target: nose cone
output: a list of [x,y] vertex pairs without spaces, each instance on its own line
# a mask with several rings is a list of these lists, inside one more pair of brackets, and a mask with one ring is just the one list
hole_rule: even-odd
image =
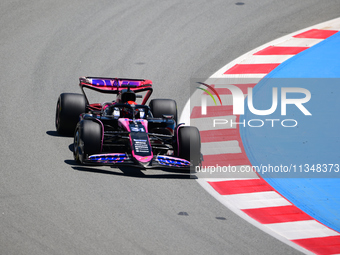
[[138,162],[143,163],[147,163],[151,161],[153,157],[152,155],[148,156],[142,156],[134,155],[135,158]]
[[151,165],[151,162],[153,158],[152,154],[151,156],[142,156],[134,155],[135,160],[141,165],[145,168]]

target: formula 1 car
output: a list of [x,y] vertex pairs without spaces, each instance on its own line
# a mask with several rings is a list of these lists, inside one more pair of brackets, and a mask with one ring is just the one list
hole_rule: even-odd
[[[202,161],[200,134],[197,128],[177,123],[177,106],[175,101],[170,99],[152,99],[149,105],[145,105],[153,92],[151,80],[93,77],[80,77],[78,82],[83,94],[67,93],[62,93],[59,97],[57,104],[55,121],[57,132],[64,135],[74,135],[74,159],[81,164],[117,165],[130,165],[144,168],[159,167],[188,168],[200,165]],[[90,103],[85,92],[84,88],[103,93],[116,95],[116,100],[103,103]],[[136,97],[143,98],[141,104],[136,103]],[[144,92],[144,97],[138,93]]]

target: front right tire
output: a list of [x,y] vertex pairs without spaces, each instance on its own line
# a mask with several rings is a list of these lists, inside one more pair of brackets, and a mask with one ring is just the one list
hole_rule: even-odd
[[176,123],[177,123],[177,105],[175,100],[169,99],[154,99],[150,101],[149,106],[154,118],[162,118],[164,114],[165,115],[173,115],[173,117]]
[[196,166],[200,165],[201,161],[201,142],[199,130],[196,127],[192,126],[180,126],[178,132],[177,140],[178,146],[178,156],[189,161],[194,165],[192,166]]

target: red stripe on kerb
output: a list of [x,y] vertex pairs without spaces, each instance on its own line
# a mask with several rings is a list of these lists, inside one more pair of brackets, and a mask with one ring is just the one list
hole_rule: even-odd
[[233,115],[233,107],[230,105],[226,106],[207,106],[207,115],[202,115],[201,112],[201,107],[199,106],[195,106],[192,111],[190,118],[198,118],[215,117],[228,116]]
[[247,209],[241,210],[251,217],[259,222],[263,224],[267,224],[298,221],[309,220],[313,220],[313,218],[296,207],[297,206],[290,205],[286,206],[270,207],[263,208]]
[[229,69],[223,74],[266,74],[270,72],[274,69],[279,65],[281,65],[278,63],[272,63],[268,64],[237,64]]
[[235,180],[229,181],[211,182],[207,182],[221,195],[227,195],[238,194],[251,193],[258,192],[273,191],[273,188],[266,182],[262,179],[253,179],[249,180]]
[[213,166],[217,166],[217,165],[222,167],[225,166],[233,166],[250,165],[249,159],[248,158],[245,153],[235,153],[231,154],[224,154],[208,155],[204,155],[204,161],[202,162],[202,166],[205,167]]
[[329,237],[309,238],[307,239],[291,240],[295,243],[307,249],[308,250],[313,252],[317,254],[339,254],[340,252],[340,236],[327,236]]
[[[237,87],[241,89],[244,95],[248,93],[248,87],[254,88],[253,87],[257,84],[255,83],[252,83],[248,84],[232,84],[232,85]],[[227,88],[215,88],[216,92],[220,95],[227,95],[231,94],[231,91]],[[202,94],[207,95],[209,94],[205,92]],[[213,87],[215,87],[215,85],[210,85]]]
[[293,36],[293,37],[298,38],[302,38],[319,39],[325,39],[333,35],[339,31],[333,30],[324,30],[316,29],[312,29],[310,30],[309,30],[300,34]]
[[310,47],[284,47],[274,46],[270,46],[254,54],[255,55],[294,55],[299,53],[309,48]]
[[212,130],[200,131],[201,138],[201,142],[204,143],[214,142],[225,141],[229,141],[236,140],[241,141],[239,131],[236,129],[214,129],[216,130]]

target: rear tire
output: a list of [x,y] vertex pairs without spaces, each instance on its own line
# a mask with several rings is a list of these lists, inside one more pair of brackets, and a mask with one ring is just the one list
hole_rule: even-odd
[[102,146],[102,128],[100,124],[94,121],[85,119],[80,122],[77,126],[74,136],[74,159],[79,163],[84,163],[84,160],[90,155],[97,154],[101,152]]
[[195,127],[191,126],[181,126],[183,127],[179,127],[177,140],[178,142],[178,156],[189,161],[195,166],[196,166],[200,165],[201,161],[201,142],[199,130]]
[[69,93],[62,93],[59,97],[57,104],[55,121],[56,129],[59,134],[66,135],[70,136],[73,135],[77,124],[79,120],[79,115],[86,111],[86,101],[85,96],[81,94]]
[[165,115],[173,115],[174,117],[175,122],[177,123],[177,106],[176,101],[175,101],[171,99],[154,99],[150,101],[149,106],[154,118],[162,118],[164,114]]

